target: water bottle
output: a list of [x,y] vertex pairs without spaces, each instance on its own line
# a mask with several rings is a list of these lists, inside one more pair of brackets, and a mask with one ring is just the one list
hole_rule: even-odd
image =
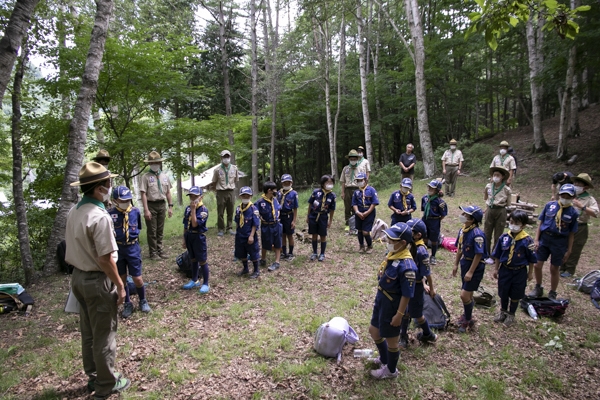
[[378,353],[370,349],[355,349],[353,354],[355,358],[359,358],[376,357]]
[[531,303],[529,306],[528,304],[527,310],[532,319],[536,320],[538,319],[538,315],[533,305]]

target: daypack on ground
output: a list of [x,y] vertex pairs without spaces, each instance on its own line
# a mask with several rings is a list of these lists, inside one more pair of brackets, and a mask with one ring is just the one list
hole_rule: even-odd
[[446,329],[450,321],[450,314],[441,296],[437,293],[434,298],[425,292],[423,293],[424,299],[423,314],[431,328],[442,330]]
[[375,223],[373,225],[371,233],[372,240],[375,241],[385,236],[385,235],[384,231],[389,228],[388,227],[387,223],[380,219],[376,219]]
[[185,274],[188,278],[192,278],[192,271],[191,262],[187,251],[185,251],[185,252],[181,254],[176,258],[176,262],[178,266],[180,272]]
[[480,285],[477,291],[474,295],[473,298],[475,305],[479,307],[488,309],[496,304],[496,297],[494,293],[484,287],[484,286]]
[[600,278],[598,278],[595,282],[594,286],[590,294],[590,298],[594,306],[598,309],[600,309]]
[[20,311],[26,313],[31,311],[34,304],[34,300],[27,292],[23,291],[20,295],[10,294],[6,292],[0,292],[0,308],[1,310],[0,314],[7,313],[15,311]]
[[546,297],[541,297],[537,298],[525,296],[520,302],[521,307],[526,311],[529,305],[533,305],[534,308],[539,316],[555,318],[559,317],[565,314],[567,308],[570,301],[567,299],[559,299],[553,300]]
[[576,279],[577,289],[580,291],[587,294],[590,294],[596,282],[600,277],[600,270],[595,270],[588,273],[581,278],[577,280]]
[[314,349],[320,354],[327,357],[335,357],[340,363],[343,345],[347,342],[352,343],[358,342],[359,338],[356,332],[352,329],[344,318],[340,317],[335,317],[328,322],[321,325],[316,331],[315,338]]
[[355,230],[356,229],[356,225],[355,221],[356,219],[355,215],[352,215],[348,220],[349,231],[351,232]]

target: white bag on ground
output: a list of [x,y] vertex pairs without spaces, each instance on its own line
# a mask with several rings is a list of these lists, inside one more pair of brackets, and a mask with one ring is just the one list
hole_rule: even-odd
[[375,223],[373,225],[371,233],[372,240],[375,241],[384,237],[385,237],[385,230],[388,229],[388,224],[384,222],[384,221],[380,219],[376,219]]
[[316,330],[314,348],[320,354],[327,357],[336,357],[339,363],[341,359],[342,349],[346,342],[353,343],[357,342],[359,338],[356,332],[349,325],[346,319],[339,317],[335,317],[328,322],[323,324]]

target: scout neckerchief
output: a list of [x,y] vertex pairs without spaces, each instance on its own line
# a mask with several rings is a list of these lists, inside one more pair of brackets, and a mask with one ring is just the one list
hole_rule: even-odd
[[105,207],[103,203],[89,196],[84,194],[81,201],[77,204],[77,209],[85,204],[91,203],[103,209],[105,209]]
[[287,195],[288,194],[293,190],[291,186],[290,189],[286,191],[285,192],[282,188],[282,196],[281,205],[283,206],[284,202],[285,204],[285,199]]
[[530,236],[523,230],[521,230],[514,238],[512,232],[509,232],[509,235],[512,239],[511,245],[510,247],[508,259],[506,263],[508,265],[510,265],[514,252],[515,245],[517,241],[518,241]]
[[125,209],[123,209],[117,206],[116,209],[124,215],[123,222],[123,231],[125,234],[126,239],[125,242],[128,243],[129,241],[129,212],[131,211],[132,207],[131,202],[128,207]]
[[160,177],[161,171],[160,169],[155,172],[151,170],[150,169],[150,173],[154,174],[156,177],[158,184],[158,188],[161,195],[163,194],[161,182]]
[[556,225],[559,232],[561,231],[561,219],[563,210],[571,206],[563,206],[559,199],[559,201],[558,201],[557,201],[559,208],[556,215],[555,220]]
[[424,240],[422,239],[418,239],[420,240],[415,241],[415,246],[425,246]]
[[427,219],[430,211],[430,205],[433,200],[437,198],[438,198],[438,194],[434,194],[436,195],[427,195],[429,200],[427,202],[425,205],[424,216],[425,214],[425,219]]
[[365,192],[368,186],[368,185],[365,184],[364,188],[360,188],[359,186],[359,190],[361,191],[362,197],[362,205],[363,207],[367,207],[365,203]]
[[240,206],[240,216],[239,225],[241,229],[243,227],[245,218],[244,217],[244,212],[253,204],[252,202],[248,202],[248,203],[245,207],[243,203]]
[[458,247],[458,251],[462,251],[463,240],[464,234],[470,231],[476,227],[476,226],[473,222],[473,224],[468,227],[467,227],[463,225],[463,228],[460,230],[459,235]]
[[411,259],[412,259],[412,256],[409,249],[407,248],[406,248],[398,252],[392,253],[394,252],[390,252],[386,255],[386,259],[382,262],[380,266],[379,273],[380,276],[384,273],[387,266],[387,262],[392,260]]
[[404,211],[408,210],[407,201],[407,197],[410,192],[410,191],[405,194],[401,191],[400,192],[402,200],[403,208],[404,208],[403,211]]
[[451,155],[450,153],[451,157],[451,164],[454,164],[453,161],[454,154],[456,150],[457,149],[450,149]]
[[225,166],[222,162],[221,164],[221,168],[225,171],[225,176],[226,186],[228,186],[228,180],[229,170],[231,166],[230,163],[226,168]]
[[495,185],[492,181],[491,188],[492,194],[489,200],[489,202],[488,204],[490,207],[494,205],[495,196],[504,188],[505,184],[505,183],[503,180],[502,183],[498,189],[496,190],[494,189]]
[[271,205],[273,220],[273,222],[276,222],[276,212],[275,207],[273,201],[273,199],[269,199],[264,193],[260,196]]
[[332,190],[327,190],[323,188],[323,198],[322,200],[320,212],[324,212],[326,207],[326,199],[328,194],[332,192]]
[[354,176],[355,170],[358,166],[358,161],[355,165],[349,164],[351,171],[351,173],[350,182],[354,181]]
[[[190,207],[190,213],[188,217],[188,230],[193,228],[192,223],[192,214],[191,205]],[[203,206],[203,202],[201,199],[198,204],[196,206],[196,210],[201,207]]]
[[504,166],[504,161],[511,155],[509,154],[508,153],[503,156],[500,154],[499,153],[499,158],[501,166]]

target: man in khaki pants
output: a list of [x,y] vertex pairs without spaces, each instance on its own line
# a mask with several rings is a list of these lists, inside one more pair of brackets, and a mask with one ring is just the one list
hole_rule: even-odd
[[460,173],[464,159],[461,151],[457,149],[457,141],[453,139],[449,141],[450,149],[445,151],[442,157],[442,165],[445,181],[446,195],[450,197],[454,196],[456,183],[458,176]]
[[83,366],[88,379],[87,390],[94,393],[94,399],[103,399],[130,386],[130,381],[114,371],[116,352],[117,312],[118,305],[123,303],[125,295],[123,283],[119,277],[116,264],[118,247],[113,234],[113,223],[103,204],[111,195],[110,178],[115,177],[100,164],[95,162],[89,162],[82,167],[79,174],[79,181],[71,183],[71,186],[80,186],[83,193],[82,200],[68,212],[66,227],[66,249],[65,260],[74,267],[72,278],[72,292],[80,304],[80,329],[81,333]]
[[[217,222],[218,228],[218,236],[223,236],[225,228],[231,235],[235,235],[232,226],[236,196],[234,190],[239,179],[238,166],[230,164],[231,154],[228,150],[223,150],[220,155],[222,163],[214,170],[212,184],[216,190],[217,210],[218,218]],[[225,225],[224,215],[226,210],[227,214],[227,224]]]

